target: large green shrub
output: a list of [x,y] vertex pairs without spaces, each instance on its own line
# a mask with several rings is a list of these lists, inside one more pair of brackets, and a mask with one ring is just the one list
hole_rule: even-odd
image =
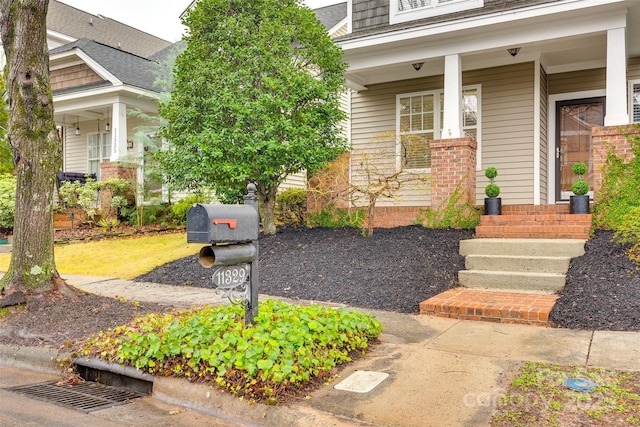
[[277,222],[283,225],[298,227],[306,225],[307,206],[307,191],[303,189],[290,188],[277,195],[276,202],[275,213]]
[[607,159],[603,171],[603,178],[594,209],[595,219],[595,225],[600,228],[617,229],[624,222],[627,215],[640,205],[640,135],[626,135],[634,155],[628,163],[622,158],[616,155],[614,147],[609,144]]
[[[596,227],[616,230],[615,237],[618,241],[631,244],[629,252],[630,257],[640,264],[640,222],[638,218],[640,210],[640,134],[626,134],[634,156],[627,162],[616,154],[613,146],[609,144],[607,159],[603,170],[604,176],[594,209],[594,223]],[[636,129],[640,129],[640,126],[636,125]]]
[[627,251],[629,258],[634,261],[640,266],[640,206],[637,206],[628,213],[623,219],[621,223],[618,227],[614,235],[617,241],[621,243],[627,243],[631,244],[630,248]]
[[91,178],[87,177],[84,184],[78,181],[71,182],[67,181],[62,183],[58,192],[59,201],[65,208],[80,209],[84,211],[89,219],[93,221],[98,213],[99,205],[99,196],[101,192],[107,192],[111,195],[109,206],[106,207],[106,211],[101,214],[105,217],[112,216],[116,216],[120,210],[130,205],[135,203],[131,184],[128,180],[121,178],[111,178],[104,181],[97,181]]
[[13,228],[15,207],[16,185],[16,178],[10,174],[0,174],[0,228]]
[[181,225],[186,223],[188,210],[196,203],[205,203],[209,200],[202,194],[193,194],[171,205],[170,219],[172,223]]
[[364,224],[367,215],[365,211],[361,209],[350,210],[337,208],[332,204],[330,204],[318,213],[308,213],[308,222],[309,226],[314,227],[341,228],[345,227],[362,228]]

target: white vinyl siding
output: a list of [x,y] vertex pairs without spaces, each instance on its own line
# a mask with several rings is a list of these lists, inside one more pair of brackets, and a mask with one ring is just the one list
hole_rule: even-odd
[[606,71],[603,67],[597,69],[593,69],[570,72],[551,74],[548,75],[549,89],[549,94],[554,95],[558,94],[585,91],[606,89]]
[[534,167],[533,163],[534,137],[534,63],[530,62],[515,65],[470,71],[463,73],[463,85],[482,84],[481,108],[482,144],[478,155],[482,165],[476,176],[476,203],[481,204],[485,196],[484,190],[489,181],[483,174],[488,166],[497,167],[499,174],[495,182],[501,187],[502,204],[533,204],[533,185]]

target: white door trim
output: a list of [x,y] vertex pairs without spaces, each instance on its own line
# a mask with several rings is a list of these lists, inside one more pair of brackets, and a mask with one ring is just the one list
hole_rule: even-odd
[[551,95],[549,97],[548,122],[548,169],[547,194],[547,204],[556,204],[556,181],[555,152],[556,142],[555,138],[556,132],[556,106],[557,102],[577,99],[601,97],[606,97],[606,89],[596,90],[574,92]]

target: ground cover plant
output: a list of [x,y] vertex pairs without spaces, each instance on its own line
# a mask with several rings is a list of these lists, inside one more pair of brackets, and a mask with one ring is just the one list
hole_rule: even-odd
[[[521,368],[518,374],[497,402],[497,408],[491,422],[491,427],[536,426],[579,426],[640,425],[640,372],[626,372],[579,366],[562,366],[554,364],[527,362]],[[587,379],[595,383],[596,387],[587,392],[573,390],[566,385],[564,381],[571,378]]]
[[311,384],[324,382],[331,376],[337,366],[350,361],[354,355],[364,352],[381,333],[382,327],[373,315],[315,305],[300,306],[269,299],[260,303],[259,312],[252,325],[243,325],[244,310],[242,306],[233,305],[187,310],[163,315],[153,314],[138,318],[131,323],[96,335],[88,339],[77,355],[97,357],[108,361],[132,366],[157,375],[188,377],[192,381],[209,381],[250,402],[262,401],[273,404],[286,400],[287,396],[298,395]]

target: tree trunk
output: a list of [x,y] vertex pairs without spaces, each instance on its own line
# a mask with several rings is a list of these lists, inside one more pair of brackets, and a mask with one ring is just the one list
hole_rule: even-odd
[[370,197],[369,200],[368,211],[367,226],[366,233],[366,237],[370,237],[373,235],[374,231],[375,209],[377,198],[373,197],[374,198]]
[[277,191],[277,187],[271,187],[267,188],[263,183],[258,183],[258,208],[263,229],[263,233],[266,235],[274,235],[276,232],[275,219],[274,214]]
[[0,283],[0,290],[46,290],[54,285],[54,278],[58,277],[54,260],[53,211],[53,194],[56,173],[61,165],[61,144],[53,116],[53,103],[49,75],[49,60],[46,39],[46,17],[49,0],[0,0],[1,37],[7,61],[5,71],[5,76],[10,114],[8,136],[16,167],[17,178],[16,205],[14,227],[14,244],[9,268],[7,273]]

